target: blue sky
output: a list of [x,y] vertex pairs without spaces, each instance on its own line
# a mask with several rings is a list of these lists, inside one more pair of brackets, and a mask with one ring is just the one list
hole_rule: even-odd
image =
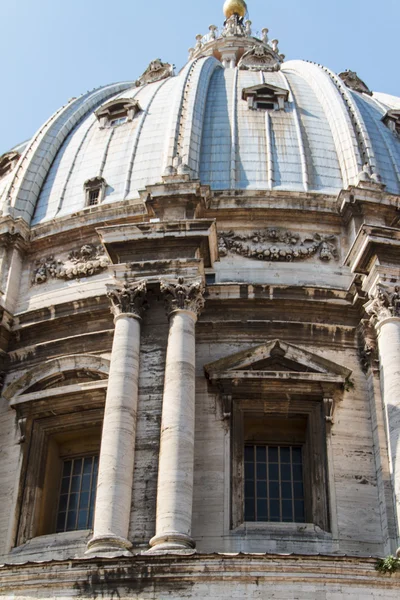
[[[175,0],[150,0],[140,3],[136,0],[67,0],[0,0],[0,28],[1,76],[0,112],[1,116],[0,141],[0,154],[33,135],[48,117],[70,98],[104,84],[137,78],[154,57],[174,63],[179,71],[187,59],[187,49],[194,45],[196,33],[206,33],[210,24],[222,25],[222,0],[203,0],[199,2]],[[337,72],[347,69],[355,70],[371,89],[400,96],[400,78],[398,65],[400,12],[400,0],[287,0],[283,2],[266,0],[248,0],[249,12],[255,31],[268,26],[271,38],[280,39],[280,50],[289,59],[299,58],[321,63]]]

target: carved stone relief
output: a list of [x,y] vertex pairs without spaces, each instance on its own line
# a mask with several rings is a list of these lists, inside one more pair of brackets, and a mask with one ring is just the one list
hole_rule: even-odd
[[338,260],[337,239],[334,235],[322,235],[317,233],[303,236],[283,229],[271,228],[264,230],[241,234],[231,231],[227,233],[221,233],[218,238],[219,252],[221,257],[231,254],[238,254],[245,257],[266,261],[287,261],[306,260],[316,255],[322,261]]
[[122,287],[117,287],[109,290],[107,295],[111,302],[111,312],[116,316],[123,314],[129,314],[141,317],[147,306],[146,300],[147,286],[145,281],[130,283],[124,283]]
[[49,279],[59,279],[68,280],[95,275],[105,269],[109,264],[109,260],[104,251],[101,245],[86,244],[76,251],[70,252],[65,262],[52,256],[47,257],[36,261],[32,281],[33,285],[43,284]]
[[400,287],[396,286],[392,289],[381,284],[377,286],[376,293],[369,302],[365,305],[365,309],[371,320],[374,325],[378,324],[386,318],[395,317],[400,317]]
[[164,297],[167,311],[168,314],[177,310],[188,310],[194,312],[199,315],[203,308],[205,303],[204,298],[204,286],[202,282],[198,280],[185,283],[183,277],[179,277],[177,282],[162,281],[160,284],[160,289]]
[[362,368],[365,374],[371,366],[371,368],[378,367],[379,362],[376,331],[374,326],[370,319],[362,319],[359,331],[359,357]]
[[366,84],[358,77],[357,73],[350,70],[348,70],[339,74],[339,76],[345,84],[349,88],[360,93],[365,93],[372,96],[372,92],[371,92]]
[[280,69],[280,65],[282,61],[282,56],[279,55],[270,48],[262,44],[256,45],[250,50],[243,55],[238,64],[238,68],[242,70],[272,71],[276,71]]
[[174,65],[167,63],[163,63],[160,59],[156,59],[151,61],[147,69],[142,75],[135,83],[136,87],[162,80],[172,76],[174,71]]

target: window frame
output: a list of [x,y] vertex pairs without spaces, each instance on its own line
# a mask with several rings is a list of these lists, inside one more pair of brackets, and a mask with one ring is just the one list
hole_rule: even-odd
[[[327,439],[327,430],[323,398],[307,397],[291,401],[289,409],[287,401],[278,399],[280,397],[270,398],[265,397],[260,399],[263,406],[262,415],[266,417],[276,418],[286,414],[304,415],[308,421],[303,449],[304,489],[309,491],[305,495],[305,522],[299,522],[298,525],[312,524],[327,532],[331,532],[331,525],[328,490]],[[246,442],[244,425],[246,416],[250,414],[260,415],[260,401],[243,399],[234,401],[232,407],[231,441],[232,445],[231,462],[231,511],[230,528],[235,529],[242,525],[282,525],[287,524],[282,522],[262,521],[252,521],[246,522],[244,518],[244,449]],[[282,400],[282,412],[277,407]],[[262,442],[269,445],[269,439]]]
[[[102,203],[104,199],[107,186],[107,181],[102,177],[99,176],[86,180],[84,184],[85,198],[85,207],[92,208],[98,206]],[[91,204],[91,200],[90,195],[94,192],[98,192],[97,202]]]

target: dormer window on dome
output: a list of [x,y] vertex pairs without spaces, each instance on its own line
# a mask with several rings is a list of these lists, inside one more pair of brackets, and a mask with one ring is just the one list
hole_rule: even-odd
[[101,128],[118,126],[127,122],[131,122],[135,116],[141,109],[138,100],[119,98],[109,101],[98,109],[95,114],[100,123]]
[[84,184],[84,188],[86,197],[85,200],[85,206],[89,207],[98,205],[102,202],[104,198],[107,185],[106,180],[102,177],[98,176],[87,180]]
[[14,169],[21,155],[17,152],[8,152],[0,157],[0,180],[4,177]]
[[388,111],[385,115],[382,120],[393,132],[398,134],[399,136],[400,134],[400,110],[398,109],[393,109]]
[[270,84],[261,84],[248,88],[244,88],[242,92],[242,99],[246,100],[250,109],[271,110],[284,110],[285,106],[285,103],[288,99],[289,91]]

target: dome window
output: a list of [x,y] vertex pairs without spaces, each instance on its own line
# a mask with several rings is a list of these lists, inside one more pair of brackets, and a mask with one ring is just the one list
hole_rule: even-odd
[[135,116],[141,109],[138,101],[131,99],[118,98],[106,103],[97,110],[95,114],[100,123],[101,128],[118,126],[128,122],[131,122]]
[[21,155],[17,152],[8,152],[0,157],[0,180],[13,170],[17,163]]
[[389,110],[385,115],[382,120],[393,132],[398,134],[399,136],[400,134],[400,110]]
[[107,184],[104,178],[100,177],[95,177],[88,180],[84,183],[84,188],[86,197],[85,206],[89,207],[94,206],[99,204],[103,201]]
[[288,99],[289,91],[269,84],[262,84],[252,87],[243,89],[242,94],[242,99],[247,101],[249,109],[256,110],[284,110],[285,106],[285,103]]

